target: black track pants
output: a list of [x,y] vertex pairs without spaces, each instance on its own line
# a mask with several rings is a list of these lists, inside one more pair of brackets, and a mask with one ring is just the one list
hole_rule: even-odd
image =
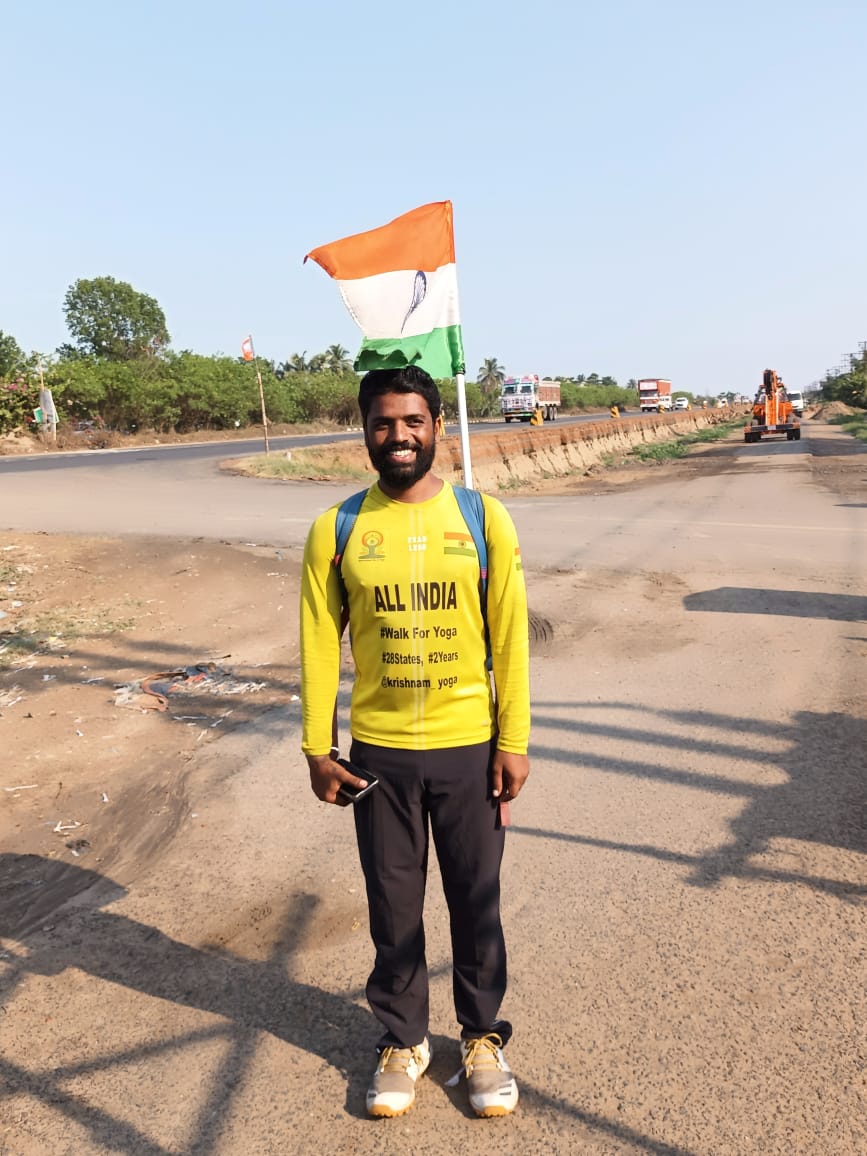
[[375,964],[366,989],[371,1008],[386,1030],[380,1045],[410,1047],[420,1043],[428,1032],[429,999],[423,918],[430,827],[433,836],[450,916],[453,962],[453,985],[456,1014],[464,1037],[478,1036],[495,1028],[507,1039],[511,1028],[496,1018],[506,987],[506,951],[500,916],[500,871],[505,835],[498,823],[498,808],[490,795],[490,764],[494,742],[447,749],[413,752],[380,747],[353,740],[350,760],[380,776],[380,785],[354,807],[359,852],[367,888],[371,934],[376,950]]

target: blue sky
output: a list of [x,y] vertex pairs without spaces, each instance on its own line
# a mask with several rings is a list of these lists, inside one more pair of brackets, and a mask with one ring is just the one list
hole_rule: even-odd
[[110,0],[33,0],[4,12],[3,180],[0,184],[0,327],[27,349],[51,350],[67,338],[61,302],[76,278],[112,275],[155,297],[164,309],[175,348],[235,354],[249,331],[260,354],[276,359],[340,342],[355,352],[360,338],[331,281],[302,256],[315,245],[380,224],[425,201],[450,198],[455,204],[457,258],[469,376],[491,355],[513,372],[671,377],[677,389],[752,391],[766,365],[775,367],[791,386],[806,386],[867,338],[867,70],[863,67],[867,21],[864,0],[607,3],[444,0],[430,6],[391,2],[145,0],[133,6]]

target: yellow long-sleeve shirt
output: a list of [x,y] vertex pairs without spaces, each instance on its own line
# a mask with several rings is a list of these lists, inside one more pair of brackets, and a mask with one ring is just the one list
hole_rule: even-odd
[[[340,568],[349,599],[351,643],[355,667],[350,726],[353,737],[376,745],[421,750],[483,743],[498,733],[497,745],[506,752],[526,754],[530,727],[527,605],[519,546],[512,520],[500,502],[483,494],[488,565],[487,617],[497,698],[496,708],[485,663],[486,645],[479,590],[480,568],[474,543],[450,485],[444,482],[438,495],[422,503],[405,503],[389,499],[376,484],[367,493],[345,550]],[[333,708],[338,686],[341,625],[341,589],[334,564],[336,505],[317,518],[309,532],[304,555],[301,594],[303,749],[306,754],[324,755],[331,746]]]

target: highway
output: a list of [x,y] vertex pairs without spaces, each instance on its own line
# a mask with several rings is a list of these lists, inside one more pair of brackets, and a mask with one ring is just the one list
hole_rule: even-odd
[[[52,470],[91,468],[94,458],[104,462],[107,469],[122,468],[144,462],[173,458],[183,462],[212,461],[264,452],[264,440],[260,437],[200,442],[191,442],[105,449],[81,449],[23,455],[0,456],[0,474]],[[346,441],[360,441],[362,437],[360,430],[280,436],[270,438],[270,447],[274,451]],[[479,421],[470,424],[470,437],[497,429],[517,430],[534,428],[524,423],[507,424],[502,421]],[[608,419],[607,413],[569,415],[558,419],[558,424],[580,423]],[[450,424],[446,428],[447,435],[458,435],[458,424]]]

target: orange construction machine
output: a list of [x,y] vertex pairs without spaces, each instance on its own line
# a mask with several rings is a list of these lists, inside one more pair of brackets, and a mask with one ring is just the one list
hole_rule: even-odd
[[746,443],[759,442],[763,436],[785,434],[788,441],[800,440],[801,433],[799,420],[788,397],[783,383],[774,370],[766,369],[763,374],[763,381],[753,404],[751,422],[744,427],[744,439]]

